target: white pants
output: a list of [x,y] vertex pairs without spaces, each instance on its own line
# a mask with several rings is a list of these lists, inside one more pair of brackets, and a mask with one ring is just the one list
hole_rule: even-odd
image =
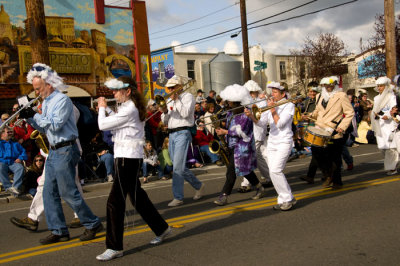
[[[256,147],[257,167],[259,170],[261,174],[261,179],[265,179],[268,181],[270,180],[269,175],[269,170],[268,165],[266,159],[263,155],[264,150],[266,150],[267,146],[267,139],[266,137],[264,141],[256,141],[255,143]],[[249,186],[251,185],[249,181],[244,177],[243,178],[243,182],[242,180],[241,186]]]
[[[41,177],[39,177],[37,191],[32,201],[28,215],[29,218],[35,221],[41,221],[42,218],[44,213],[43,194],[43,187],[45,180],[45,169],[43,169],[43,173]],[[79,191],[83,198],[83,192],[81,184],[79,180],[78,173],[78,167],[76,167],[75,183]],[[75,212],[73,217],[78,218],[77,214]]]
[[388,171],[391,170],[396,170],[399,159],[399,153],[398,153],[396,148],[393,148],[389,149],[383,149],[381,150],[384,156],[384,170]]
[[274,187],[278,195],[277,201],[279,205],[280,204],[293,200],[294,198],[289,185],[283,172],[288,158],[291,152],[293,144],[289,143],[273,144],[269,143],[266,150],[264,150],[263,154],[267,161],[269,168],[269,174]]

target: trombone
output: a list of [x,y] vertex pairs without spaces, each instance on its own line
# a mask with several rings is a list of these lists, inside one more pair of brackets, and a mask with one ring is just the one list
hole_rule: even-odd
[[[191,78],[189,81],[182,85],[182,87],[179,87],[168,94],[164,96],[158,95],[156,95],[155,100],[156,103],[159,107],[164,108],[173,100],[169,98],[175,94],[177,94],[179,95],[187,90],[191,87],[193,86],[194,82]],[[143,121],[146,122],[150,119],[155,115],[159,113],[160,112],[158,109],[158,111],[154,113],[150,116]],[[169,99],[168,102],[167,101],[168,98]]]
[[260,120],[261,116],[262,113],[269,110],[281,105],[291,102],[295,102],[300,99],[304,98],[304,97],[300,95],[290,99],[288,99],[278,102],[275,104],[271,106],[267,106],[262,108],[259,108],[255,105],[252,106],[252,113],[254,117],[256,120]]

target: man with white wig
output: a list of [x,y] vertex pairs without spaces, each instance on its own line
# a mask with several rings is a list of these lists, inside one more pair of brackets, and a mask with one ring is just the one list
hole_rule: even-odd
[[321,84],[323,85],[321,93],[321,99],[317,104],[315,109],[310,117],[316,120],[315,124],[316,128],[324,130],[330,138],[327,147],[322,147],[316,145],[312,146],[312,152],[317,160],[325,179],[323,186],[328,188],[340,189],[343,185],[341,176],[342,156],[342,150],[345,142],[343,135],[346,130],[349,126],[354,116],[354,110],[347,96],[338,85],[338,77],[334,76],[322,78]]
[[44,99],[42,107],[42,114],[37,113],[31,108],[24,109],[20,114],[20,118],[27,118],[29,123],[36,129],[46,134],[50,145],[49,154],[45,164],[45,180],[43,192],[43,201],[45,209],[46,220],[51,234],[47,237],[40,240],[40,244],[50,244],[62,241],[68,241],[70,238],[61,203],[61,198],[65,200],[70,207],[76,212],[81,222],[87,228],[80,237],[81,242],[95,238],[97,233],[104,229],[98,217],[94,215],[83,199],[75,183],[76,166],[80,157],[80,152],[76,140],[78,137],[78,133],[71,99],[67,96],[59,91],[65,88],[62,78],[53,70],[48,65],[38,63],[33,65],[27,76],[28,83],[32,84],[35,90],[39,91],[40,96]]
[[396,97],[390,85],[391,81],[388,77],[381,77],[376,80],[376,86],[375,90],[379,93],[374,99],[374,105],[371,114],[371,125],[372,129],[375,133],[378,149],[380,149],[384,155],[384,168],[387,172],[388,175],[393,175],[397,173],[397,167],[399,156],[396,148],[396,144],[393,140],[394,132],[398,125],[394,122],[391,113],[392,109],[396,106]]
[[214,203],[220,206],[226,205],[228,202],[228,197],[231,193],[237,176],[243,176],[250,182],[252,186],[256,187],[257,191],[255,195],[252,199],[258,199],[264,196],[264,188],[258,179],[254,172],[256,165],[255,142],[253,132],[253,122],[242,112],[246,105],[250,104],[251,100],[250,95],[246,88],[237,84],[234,84],[226,87],[220,94],[223,99],[228,102],[230,110],[227,114],[226,120],[227,129],[220,128],[216,130],[217,134],[222,137],[226,136],[229,153],[229,164],[227,165],[226,180],[220,195]]
[[[270,184],[268,164],[262,154],[262,153],[266,148],[267,144],[267,140],[266,136],[268,130],[255,124],[253,126],[253,131],[255,140],[257,161],[257,167],[261,174],[261,179],[267,179],[267,184]],[[249,92],[252,99],[251,103],[256,104],[258,108],[266,107],[267,103],[266,100],[262,102],[262,99],[265,99],[265,95],[262,91],[258,84],[254,80],[249,80],[243,85]],[[238,191],[242,193],[251,191],[251,185],[249,181],[244,177],[241,186]],[[264,113],[261,115],[265,115]]]
[[292,209],[296,202],[289,185],[283,172],[288,158],[291,152],[293,145],[293,137],[292,124],[294,112],[294,104],[289,102],[275,107],[274,106],[287,99],[286,93],[284,87],[278,82],[270,82],[267,86],[271,91],[272,98],[268,100],[268,106],[273,107],[264,113],[267,115],[261,116],[260,120],[257,120],[249,110],[245,111],[246,115],[250,117],[256,125],[265,128],[269,125],[270,129],[267,146],[263,153],[263,155],[267,162],[269,167],[269,174],[275,189],[278,194],[277,203],[274,207],[275,210],[279,210],[286,211]]

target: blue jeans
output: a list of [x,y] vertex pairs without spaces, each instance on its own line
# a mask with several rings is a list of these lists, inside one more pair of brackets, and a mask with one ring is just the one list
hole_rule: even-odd
[[211,153],[210,149],[209,151],[209,147],[208,145],[204,145],[200,147],[200,151],[207,154],[207,155],[211,160],[212,163],[214,163],[219,160],[219,156],[217,154]]
[[78,216],[81,222],[88,230],[96,227],[101,223],[98,217],[94,215],[83,199],[77,188],[75,182],[76,166],[80,157],[80,153],[76,144],[73,145],[64,147],[54,150],[50,150],[45,166],[45,181],[43,191],[43,200],[47,224],[50,231],[55,235],[63,235],[68,234],[68,228],[67,228],[61,202],[61,198],[69,205]]
[[173,170],[173,166],[171,165],[165,165],[164,169],[161,169],[161,167],[159,167],[158,174],[159,179],[160,179],[165,175],[163,174],[168,174],[172,172]]
[[169,134],[169,153],[173,163],[173,176],[172,185],[173,195],[175,199],[179,200],[183,200],[184,194],[183,189],[185,179],[194,189],[199,190],[202,184],[191,171],[187,168],[186,163],[186,159],[189,146],[192,140],[191,134],[189,130],[182,130]]
[[[14,163],[10,165],[0,162],[0,180],[3,185],[3,186],[6,190],[12,186],[15,188],[19,190],[22,184],[22,180],[24,175],[24,166],[20,163]],[[10,182],[8,174],[10,170],[13,174],[14,172],[13,184]]]
[[99,162],[103,162],[105,165],[106,171],[108,176],[109,175],[114,173],[114,159],[113,155],[109,153],[105,153],[104,155],[100,156],[99,161]]
[[342,148],[342,155],[343,159],[346,163],[347,165],[352,164],[353,164],[353,158],[349,151],[347,146],[345,145],[343,145]]
[[149,176],[148,175],[149,170],[152,170],[152,168],[156,168],[159,173],[162,172],[160,165],[154,166],[143,161],[142,164],[142,168],[143,176],[145,177]]

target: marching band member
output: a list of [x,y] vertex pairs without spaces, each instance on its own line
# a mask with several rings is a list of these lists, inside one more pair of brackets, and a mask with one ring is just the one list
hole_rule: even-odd
[[393,175],[397,173],[398,153],[396,149],[396,143],[393,139],[393,132],[397,127],[396,123],[392,123],[393,119],[391,113],[392,109],[396,106],[396,97],[390,85],[392,81],[387,77],[381,77],[376,80],[376,89],[379,93],[374,99],[374,105],[371,114],[371,125],[376,137],[378,149],[380,149],[384,155],[384,168],[387,172],[388,175]]
[[[114,138],[115,178],[107,203],[107,223],[106,244],[107,250],[103,253],[97,256],[96,259],[104,261],[123,256],[123,244],[124,216],[126,205],[126,196],[129,195],[132,204],[145,221],[157,236],[149,244],[158,244],[162,242],[165,237],[171,233],[171,229],[155,208],[148,196],[141,186],[139,179],[140,162],[143,157],[144,131],[144,122],[146,114],[146,107],[143,96],[138,91],[135,82],[129,77],[124,76],[107,81],[105,85],[113,91],[114,98],[120,103],[117,113],[112,112],[108,107],[104,97],[100,97],[98,101],[99,111],[98,123],[100,130],[112,130]],[[110,116],[105,116],[107,112]]]
[[327,147],[322,147],[312,146],[312,152],[316,157],[319,165],[323,174],[326,179],[323,186],[338,189],[342,187],[341,169],[342,163],[342,147],[345,143],[343,136],[343,134],[350,124],[354,115],[354,110],[347,96],[338,85],[338,78],[335,76],[322,79],[321,83],[323,86],[321,93],[321,98],[318,102],[316,108],[310,117],[316,120],[315,125],[319,128],[323,129],[333,135],[328,143]]
[[[266,179],[268,184],[269,182],[270,184],[268,164],[262,154],[266,148],[267,144],[267,137],[266,139],[267,129],[259,126],[255,122],[253,125],[253,130],[255,141],[256,148],[257,166],[261,174],[261,179]],[[256,104],[258,108],[266,107],[268,101],[259,101],[265,99],[265,95],[261,89],[255,81],[249,80],[243,85],[249,92],[252,99],[252,103],[257,102]],[[245,178],[243,178],[243,182],[241,184],[241,188],[237,191],[242,192],[247,192],[251,190],[251,186],[249,181]],[[264,113],[261,115],[265,115]]]
[[[220,206],[226,205],[228,201],[228,196],[231,194],[237,175],[242,176],[249,180],[251,184],[257,188],[256,194],[252,199],[258,199],[264,196],[264,189],[254,172],[256,166],[255,145],[253,131],[253,123],[244,113],[242,114],[244,107],[228,112],[226,119],[227,119],[227,129],[220,128],[216,129],[217,135],[227,135],[227,141],[229,152],[229,165],[227,165],[226,180],[220,196],[213,202]],[[224,100],[228,102],[230,108],[248,105],[251,101],[249,93],[245,87],[235,84],[225,88],[220,95]]]
[[39,90],[40,96],[44,99],[42,109],[42,114],[37,113],[30,107],[22,110],[20,114],[20,118],[27,118],[29,124],[41,132],[46,134],[50,145],[49,154],[45,164],[45,177],[43,192],[43,200],[46,219],[49,229],[53,232],[47,237],[40,240],[41,244],[49,244],[64,241],[68,241],[70,238],[61,203],[61,198],[65,200],[68,204],[77,214],[81,223],[87,228],[80,237],[81,242],[94,239],[97,233],[104,229],[98,217],[94,215],[79,192],[75,182],[76,170],[76,166],[80,157],[79,147],[77,143],[78,133],[73,106],[71,99],[58,90],[65,88],[62,78],[53,70],[48,65],[38,63],[33,65],[27,76],[27,81],[32,84],[35,90]]
[[195,100],[192,94],[187,92],[179,93],[179,91],[183,89],[183,77],[174,75],[167,83],[165,86],[177,92],[170,96],[170,100],[165,108],[160,108],[161,113],[162,111],[161,120],[163,123],[168,125],[169,139],[169,151],[173,164],[173,174],[172,187],[174,199],[167,205],[173,207],[178,206],[183,204],[184,190],[183,192],[184,180],[186,180],[196,191],[193,200],[199,200],[203,195],[204,187],[204,183],[200,182],[197,178],[186,166],[187,152],[190,144],[192,140],[191,129],[194,125],[194,110]]
[[[269,167],[269,174],[275,189],[278,194],[277,205],[273,206],[275,210],[279,210],[286,211],[292,209],[296,202],[289,185],[283,172],[284,167],[293,147],[293,137],[292,124],[294,112],[294,103],[287,103],[273,108],[266,112],[266,115],[262,116],[258,122],[250,111],[246,109],[245,114],[250,117],[256,125],[265,128],[269,125],[270,129],[266,151],[264,150],[263,155],[267,162]],[[281,101],[286,99],[286,93],[284,87],[278,82],[270,82],[267,86],[271,91],[272,99],[268,99],[268,106],[273,106]]]

